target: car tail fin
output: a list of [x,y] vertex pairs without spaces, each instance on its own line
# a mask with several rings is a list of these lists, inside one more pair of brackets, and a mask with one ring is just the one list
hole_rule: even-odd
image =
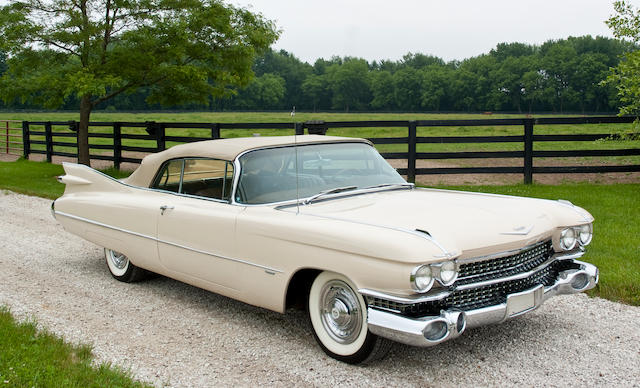
[[61,176],[57,177],[58,181],[66,185],[64,194],[85,191],[124,191],[129,190],[127,186],[121,182],[103,173],[84,165],[72,163],[63,163],[63,167],[66,174]]

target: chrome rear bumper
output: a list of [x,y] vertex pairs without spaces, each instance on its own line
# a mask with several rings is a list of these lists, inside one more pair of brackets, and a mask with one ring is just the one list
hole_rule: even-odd
[[454,310],[441,311],[440,316],[430,316],[418,318],[412,318],[368,307],[368,328],[373,334],[406,344],[423,347],[432,346],[457,337],[468,327],[475,327],[499,323],[511,318],[531,311],[537,308],[547,299],[555,295],[572,294],[585,291],[594,287],[598,283],[599,277],[598,268],[593,265],[576,260],[572,260],[580,268],[561,271],[553,285],[545,287],[540,285],[524,291],[508,295],[506,303],[479,309],[462,312]]

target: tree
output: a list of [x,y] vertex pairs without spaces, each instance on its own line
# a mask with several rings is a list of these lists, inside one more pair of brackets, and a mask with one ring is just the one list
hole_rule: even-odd
[[295,106],[303,109],[308,101],[301,101],[302,89],[302,85],[307,77],[313,73],[313,68],[307,63],[301,61],[293,55],[284,50],[277,52],[269,49],[265,54],[257,58],[253,68],[257,76],[267,73],[275,74],[281,77],[285,80],[285,94],[277,105],[278,108],[285,109],[290,109]]
[[345,58],[342,64],[335,63],[327,68],[328,81],[332,92],[332,106],[336,109],[344,109],[347,113],[351,109],[361,110],[366,108],[370,100],[369,78],[369,64],[363,59],[349,58]]
[[406,67],[399,70],[393,74],[394,89],[395,93],[394,98],[397,106],[406,111],[419,111],[422,99],[422,81],[424,77],[423,72],[413,67]]
[[422,88],[421,105],[424,109],[432,111],[440,111],[444,105],[443,103],[450,94],[450,87],[453,77],[453,70],[444,66],[429,66],[423,73]]
[[394,107],[394,98],[395,88],[392,74],[389,71],[379,70],[372,73],[371,78],[371,86],[370,86],[373,98],[371,102],[371,107],[375,109],[390,110]]
[[6,56],[4,52],[2,51],[0,51],[0,76],[2,76],[6,71]]
[[218,96],[232,93],[236,87],[247,85],[252,76],[251,67],[255,56],[265,51],[278,35],[273,23],[244,9],[227,5],[218,0],[19,0],[0,8],[0,49],[8,53],[8,70],[0,80],[4,99],[14,100],[19,97],[24,101],[32,101],[50,108],[60,107],[66,98],[73,97],[79,99],[80,117],[78,136],[78,162],[89,165],[88,125],[92,109],[97,105],[123,93],[130,93],[146,86],[149,91],[147,103],[176,104],[186,102],[207,103],[209,96]]
[[285,95],[286,90],[285,83],[285,79],[276,74],[270,73],[266,73],[254,78],[252,82],[244,89],[237,96],[236,106],[243,109],[256,109],[257,106],[260,109],[276,109],[281,102]]
[[329,108],[330,94],[327,77],[324,75],[309,74],[301,86],[302,91],[306,101],[310,101],[313,107],[314,114],[319,107]]
[[616,86],[622,105],[620,108],[620,114],[640,114],[640,50],[636,49],[640,39],[640,10],[623,0],[614,2],[614,8],[617,14],[610,17],[606,22],[613,31],[614,36],[621,39],[629,39],[636,46],[634,51],[626,53],[623,60],[613,69],[606,81]]

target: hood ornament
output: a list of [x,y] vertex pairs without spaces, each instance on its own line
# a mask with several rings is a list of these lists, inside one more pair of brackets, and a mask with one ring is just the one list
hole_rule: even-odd
[[506,232],[502,232],[499,234],[506,235],[527,235],[533,230],[534,226],[535,225],[533,225],[527,226],[520,226],[513,228],[513,231]]

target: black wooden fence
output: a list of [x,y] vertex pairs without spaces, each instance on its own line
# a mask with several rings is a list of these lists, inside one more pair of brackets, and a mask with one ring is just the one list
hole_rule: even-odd
[[[165,150],[167,142],[189,142],[221,138],[221,132],[227,130],[280,130],[284,134],[304,134],[306,129],[308,133],[323,134],[335,128],[407,128],[406,136],[369,138],[376,145],[402,144],[407,145],[407,152],[382,152],[382,156],[388,159],[407,159],[407,167],[398,169],[399,173],[407,175],[409,181],[415,181],[416,175],[439,174],[522,174],[526,183],[531,183],[535,173],[579,173],[640,172],[640,164],[571,166],[534,166],[533,159],[537,157],[607,157],[640,155],[640,148],[563,150],[534,150],[534,142],[589,142],[604,139],[620,139],[622,135],[615,133],[578,134],[534,134],[535,125],[617,124],[634,123],[635,117],[602,116],[594,117],[528,118],[506,119],[388,121],[360,121],[334,122],[314,121],[290,123],[169,123],[147,122],[91,122],[89,138],[99,138],[112,139],[111,144],[90,144],[90,150],[113,151],[112,155],[102,154],[90,154],[91,159],[112,161],[117,169],[122,162],[139,163],[142,159],[123,155],[123,151],[150,153]],[[77,126],[78,122],[24,121],[22,125],[25,158],[30,154],[45,154],[48,161],[54,156],[77,157]],[[418,136],[418,127],[478,127],[482,126],[522,126],[522,134],[501,136]],[[416,161],[426,159],[502,159],[506,158],[522,159],[522,164],[517,166],[418,168]],[[480,143],[522,143],[521,150],[499,151],[418,152],[418,144],[475,144]],[[168,129],[174,130],[205,129],[208,136],[176,136],[167,134]],[[152,147],[123,145],[125,139],[151,141]],[[143,128],[146,133],[124,133],[123,128]],[[60,151],[60,147],[76,147],[76,152]],[[636,132],[630,136],[640,136]],[[99,131],[100,127],[108,130]]]

